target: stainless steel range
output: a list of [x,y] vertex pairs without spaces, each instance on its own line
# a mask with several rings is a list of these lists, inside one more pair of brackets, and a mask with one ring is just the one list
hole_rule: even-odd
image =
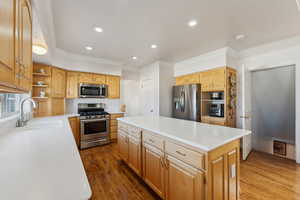
[[97,146],[109,143],[110,142],[109,123],[109,119],[110,117],[108,113],[104,111],[104,104],[99,103],[95,104],[80,103],[79,105],[78,103],[78,112],[80,115],[80,134],[81,132],[80,147],[82,149]]

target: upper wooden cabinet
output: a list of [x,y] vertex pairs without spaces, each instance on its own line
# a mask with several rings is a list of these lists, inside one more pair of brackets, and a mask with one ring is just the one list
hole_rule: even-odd
[[201,86],[201,90],[205,92],[206,91],[223,91],[225,90],[225,86],[226,68],[224,67],[220,68],[214,69],[213,70],[205,71],[200,73],[201,81],[200,79]]
[[63,98],[67,95],[65,95],[66,91],[66,72],[64,70],[56,68],[52,68],[52,86],[51,91],[52,97],[59,98]]
[[78,98],[78,87],[79,83],[78,81],[79,77],[79,73],[77,72],[67,72],[67,81],[66,98]]
[[108,86],[108,98],[110,98],[115,99],[120,98],[120,76],[107,76],[106,79],[106,83]]
[[0,29],[6,31],[0,31],[0,42],[1,46],[0,51],[0,85],[4,86],[13,87],[14,87],[15,74],[14,67],[14,12],[14,8],[15,2],[12,0],[2,0],[0,6]]
[[29,0],[19,0],[19,13],[19,18],[16,20],[19,20],[17,31],[18,35],[16,42],[19,44],[19,52],[18,56],[20,57],[16,58],[19,62],[19,87],[25,91],[29,91],[31,88],[33,67],[32,66],[32,21],[31,6]]
[[6,31],[0,31],[0,42],[1,46],[0,53],[0,86],[2,90],[4,86],[4,91],[18,92],[18,90],[27,92],[31,90],[32,74],[32,22],[31,5],[29,0],[2,0],[0,7],[0,29]]
[[93,74],[89,73],[85,73],[81,72],[79,75],[79,83],[92,83],[93,81]]
[[194,74],[185,75],[177,77],[176,78],[176,85],[182,85],[191,84],[195,84],[200,83],[200,77],[199,73],[192,73]]
[[92,79],[93,77],[93,83],[98,84],[105,84],[106,82],[106,76],[101,74],[93,74]]

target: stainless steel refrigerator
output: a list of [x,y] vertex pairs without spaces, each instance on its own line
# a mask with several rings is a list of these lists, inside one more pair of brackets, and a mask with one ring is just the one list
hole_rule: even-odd
[[175,118],[189,120],[196,121],[200,121],[200,98],[201,94],[200,89],[200,84],[190,84],[192,85],[173,86],[173,90],[172,115]]

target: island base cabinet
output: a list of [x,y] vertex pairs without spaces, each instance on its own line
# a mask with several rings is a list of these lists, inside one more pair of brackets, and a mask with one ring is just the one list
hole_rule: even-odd
[[211,153],[209,162],[208,181],[208,200],[239,200],[239,141],[237,140],[226,145],[219,149],[215,150]]
[[122,160],[126,162],[128,161],[129,150],[128,137],[126,134],[121,134],[119,131],[118,138],[118,147],[119,155]]
[[141,142],[138,140],[134,138],[129,137],[128,143],[129,153],[128,160],[128,164],[131,168],[131,169],[135,171],[135,173],[136,173],[141,176],[141,171],[142,173],[141,166]]
[[143,178],[146,183],[163,199],[165,199],[165,170],[163,162],[163,153],[159,150],[154,147],[144,144],[143,151]]
[[169,200],[205,200],[205,173],[190,166],[172,157],[168,156],[167,162],[166,179],[167,179],[166,184],[167,188],[166,189],[166,199]]

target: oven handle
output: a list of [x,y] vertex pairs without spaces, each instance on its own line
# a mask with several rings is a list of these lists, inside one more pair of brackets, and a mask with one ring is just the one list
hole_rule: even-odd
[[104,121],[109,120],[105,118],[102,119],[93,119],[79,120],[82,122],[91,122]]

